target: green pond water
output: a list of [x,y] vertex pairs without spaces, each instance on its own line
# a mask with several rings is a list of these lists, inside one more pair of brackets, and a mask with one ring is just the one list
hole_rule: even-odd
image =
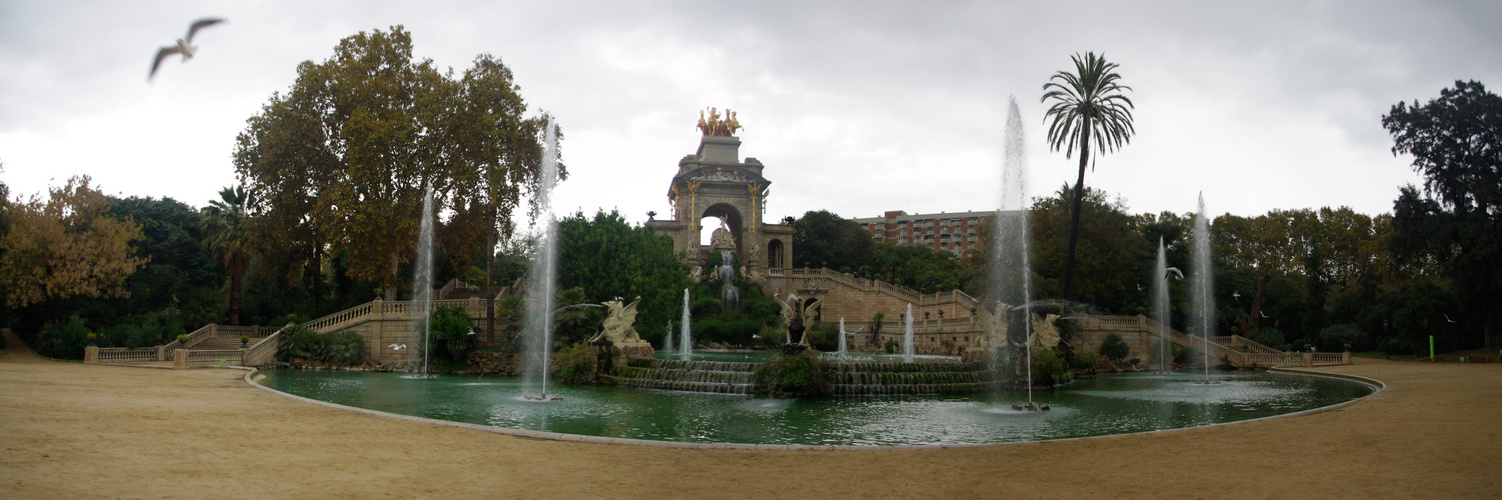
[[1368,384],[1319,376],[1262,372],[1211,374],[1220,384],[1198,385],[1199,374],[1128,374],[1100,376],[1034,394],[1034,400],[1052,405],[1053,411],[1019,412],[1010,407],[1027,396],[1006,394],[917,397],[836,397],[793,400],[606,387],[550,385],[550,392],[563,396],[561,401],[533,402],[521,396],[537,392],[514,377],[444,376],[426,381],[391,373],[321,371],[280,369],[263,371],[262,384],[284,392],[335,403],[407,415],[494,426],[562,433],[678,442],[826,445],[909,445],[986,443],[1059,439],[1190,427],[1265,417],[1327,406],[1368,395],[1376,389]]

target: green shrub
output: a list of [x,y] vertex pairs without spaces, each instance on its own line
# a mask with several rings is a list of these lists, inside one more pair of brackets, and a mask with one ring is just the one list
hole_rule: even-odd
[[368,354],[367,347],[363,338],[356,332],[347,330],[321,335],[300,326],[295,326],[282,331],[279,337],[277,359],[284,362],[299,360],[317,361],[336,366],[357,366],[363,364]]
[[809,326],[805,333],[809,336],[809,342],[812,347],[821,351],[836,351],[838,348],[838,327],[822,322],[812,322]]
[[1118,361],[1127,358],[1130,354],[1130,347],[1122,338],[1119,334],[1111,333],[1105,337],[1100,348],[1100,353],[1113,361]]
[[1287,342],[1282,334],[1276,330],[1266,329],[1256,332],[1252,332],[1248,339],[1271,348],[1283,351],[1287,351],[1291,349],[1291,345]]
[[367,351],[365,341],[357,332],[345,330],[324,335],[320,353],[320,360],[336,366],[357,366],[363,364],[367,356]]
[[1200,362],[1202,359],[1198,351],[1191,347],[1185,347],[1181,348],[1175,345],[1174,350],[1174,362],[1183,365],[1190,365],[1197,362]]
[[1320,350],[1330,352],[1340,352],[1346,344],[1358,347],[1358,350],[1365,350],[1369,345],[1368,337],[1356,324],[1347,323],[1328,326],[1319,332],[1318,343]]
[[1093,373],[1101,357],[1100,353],[1094,352],[1080,352],[1075,356],[1070,364],[1070,368],[1075,371],[1086,373]]
[[[434,357],[444,356],[455,362],[463,362],[478,344],[478,332],[474,332],[472,322],[466,310],[458,306],[446,306],[437,308],[425,318],[415,323],[415,332],[417,336],[419,353],[426,353]],[[432,343],[431,350],[424,344],[429,338]],[[432,331],[424,331],[430,323]]]
[[1406,338],[1398,336],[1378,338],[1375,343],[1376,349],[1390,355],[1403,355],[1414,354],[1415,352],[1412,346]]
[[558,351],[555,356],[555,363],[557,367],[557,379],[565,383],[574,384],[586,384],[594,381],[598,355],[595,349],[587,343],[580,341],[572,344]]
[[53,358],[64,359],[82,359],[88,342],[87,336],[90,332],[84,320],[74,313],[65,323],[47,325],[38,333],[36,350],[41,355]]
[[277,357],[278,361],[289,362],[300,359],[311,360],[318,360],[324,352],[323,338],[311,330],[298,326],[283,330],[279,338]]
[[1039,349],[1032,352],[1032,362],[1034,382],[1054,383],[1066,381],[1064,377],[1066,372],[1063,360],[1052,349]]
[[759,391],[774,395],[785,396],[804,396],[827,395],[833,392],[833,388],[827,378],[826,363],[820,358],[817,349],[806,349],[798,354],[790,356],[778,355],[757,367],[756,372]]

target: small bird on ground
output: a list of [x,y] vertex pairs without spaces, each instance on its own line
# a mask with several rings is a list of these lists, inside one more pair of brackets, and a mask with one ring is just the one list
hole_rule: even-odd
[[224,18],[204,18],[193,22],[190,26],[186,38],[179,38],[175,45],[162,47],[157,54],[148,77],[148,81],[152,80],[164,59],[174,54],[180,54],[184,62],[192,58],[197,47],[191,45],[192,39],[200,29],[225,22]]
[[407,348],[408,347],[404,344],[389,344],[388,348],[399,351]]

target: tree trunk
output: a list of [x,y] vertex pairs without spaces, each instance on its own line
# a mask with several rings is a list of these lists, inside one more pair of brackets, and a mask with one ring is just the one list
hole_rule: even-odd
[[230,289],[229,312],[229,322],[235,326],[240,326],[239,317],[241,298],[241,290],[244,273],[238,272],[232,272]]
[[1075,187],[1065,271],[1063,298],[1068,299],[1073,299],[1072,289],[1075,261],[1076,247],[1083,196],[1083,182],[1089,155],[1090,120],[1087,115],[1081,122],[1082,129],[1080,145],[1080,159],[1078,177]]
[[1264,293],[1269,280],[1270,272],[1264,267],[1264,274],[1259,280],[1256,295],[1253,302],[1250,317],[1250,325],[1249,334],[1260,330],[1261,311],[1264,304],[1265,297]]
[[498,229],[496,225],[496,207],[491,205],[488,215],[488,222],[486,239],[488,243],[485,252],[486,258],[485,275],[486,333],[486,343],[488,347],[494,348],[495,314],[495,293],[492,287],[492,269],[495,256],[494,251]]

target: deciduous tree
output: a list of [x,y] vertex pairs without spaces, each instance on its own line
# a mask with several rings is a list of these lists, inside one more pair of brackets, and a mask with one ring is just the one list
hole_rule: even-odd
[[257,200],[254,209],[262,220],[260,238],[268,252],[268,267],[289,269],[290,278],[309,277],[315,287],[320,280],[319,265],[328,253],[347,252],[351,277],[382,280],[389,297],[405,281],[399,269],[413,258],[425,188],[431,186],[438,211],[450,215],[444,224],[443,240],[457,246],[447,253],[453,259],[468,260],[482,245],[460,243],[485,240],[486,226],[510,229],[510,209],[537,185],[541,152],[539,121],[520,117],[525,110],[509,71],[495,58],[482,54],[460,82],[439,71],[429,59],[414,60],[411,35],[399,25],[388,31],[363,32],[340,41],[332,58],[320,63],[306,61],[298,66],[298,79],[286,94],[276,93],[236,140],[235,169]]
[[1456,81],[1454,88],[1441,89],[1440,97],[1421,106],[1416,99],[1411,106],[1400,101],[1381,121],[1394,139],[1393,154],[1412,154],[1413,168],[1425,177],[1423,199],[1413,187],[1404,188],[1395,204],[1392,250],[1406,259],[1434,257],[1452,279],[1456,295],[1463,305],[1462,324],[1482,331],[1486,345],[1502,346],[1502,309],[1496,306],[1502,302],[1502,98],[1490,92],[1479,82]]
[[50,197],[45,201],[34,195],[29,201],[11,206],[7,214],[9,230],[0,244],[0,280],[8,290],[6,302],[9,307],[23,307],[49,300],[73,297],[120,297],[128,294],[122,285],[129,276],[145,264],[145,259],[136,256],[130,242],[142,238],[141,227],[128,219],[120,221],[109,214],[110,202],[103,193],[92,187],[88,175],[70,179],[63,187],[50,189]]

